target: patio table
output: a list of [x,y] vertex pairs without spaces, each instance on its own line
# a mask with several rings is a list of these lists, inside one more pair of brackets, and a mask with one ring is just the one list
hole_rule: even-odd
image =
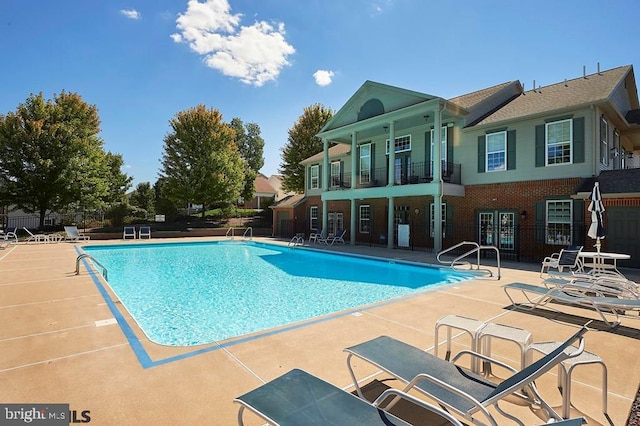
[[592,267],[591,272],[602,272],[608,270],[613,270],[617,273],[620,274],[617,268],[617,260],[628,260],[631,256],[627,254],[602,252],[596,252],[580,251],[578,255],[581,259],[584,267]]

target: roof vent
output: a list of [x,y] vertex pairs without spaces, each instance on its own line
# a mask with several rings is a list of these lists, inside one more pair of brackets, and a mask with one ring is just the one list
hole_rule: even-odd
[[601,73],[600,68],[600,64],[601,63],[597,62],[597,74],[600,75]]
[[586,66],[583,65],[583,78],[587,79],[586,78]]

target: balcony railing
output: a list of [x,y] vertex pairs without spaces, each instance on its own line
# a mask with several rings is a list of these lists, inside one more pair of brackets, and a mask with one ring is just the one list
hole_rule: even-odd
[[[401,185],[427,183],[433,181],[432,167],[433,163],[426,164],[425,162],[413,162],[408,169],[395,172],[395,185]],[[361,172],[356,177],[357,181],[354,188],[365,188],[386,186],[388,181],[388,172],[387,168],[378,168],[370,170],[368,173]],[[442,177],[443,181],[456,184],[461,184],[461,165],[448,162],[442,164]],[[346,173],[342,176],[331,176],[330,181],[329,190],[335,190],[350,189],[354,187],[351,181],[351,173]]]

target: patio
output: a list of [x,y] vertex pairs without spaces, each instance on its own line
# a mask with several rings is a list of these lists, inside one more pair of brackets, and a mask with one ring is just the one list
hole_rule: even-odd
[[[586,334],[586,349],[601,356],[608,368],[608,411],[612,424],[624,425],[635,397],[640,377],[637,361],[640,354],[640,322],[624,318],[620,326],[612,330],[602,325],[595,313],[581,308],[561,307],[562,313],[541,309],[530,312],[512,311],[501,285],[516,281],[540,284],[539,264],[503,263],[502,279],[481,279],[370,307],[357,312],[329,316],[269,332],[191,348],[166,347],[150,343],[110,291],[118,315],[111,311],[94,280],[96,274],[81,267],[81,275],[75,276],[76,245],[67,243],[52,244],[17,244],[0,251],[0,347],[0,403],[68,403],[79,419],[83,411],[92,424],[236,424],[237,405],[232,402],[234,398],[294,368],[301,368],[350,392],[353,388],[346,365],[344,348],[384,334],[423,348],[434,348],[434,325],[440,317],[453,314],[520,327],[532,332],[534,341],[563,340],[591,318],[594,330]],[[599,366],[587,365],[574,370],[571,396],[573,416],[585,416],[591,425],[609,425],[601,405],[601,378]],[[344,245],[318,246],[324,250],[355,252],[360,254],[435,263],[435,257],[428,253]],[[559,413],[562,399],[556,387],[555,369],[536,382],[542,394]],[[495,339],[491,355],[513,366],[520,366],[520,354],[512,344]],[[395,387],[401,386],[365,363],[354,362],[357,375]],[[544,423],[530,409],[503,403],[502,408],[531,425]],[[454,339],[453,352],[469,347],[469,337],[459,336]],[[247,412],[245,419],[248,425],[261,425],[265,422]],[[640,280],[640,270],[624,270],[625,274],[636,281]],[[115,321],[120,315],[129,327],[123,328]],[[96,245],[115,241],[91,241]],[[441,332],[439,344],[444,344],[444,336]]]

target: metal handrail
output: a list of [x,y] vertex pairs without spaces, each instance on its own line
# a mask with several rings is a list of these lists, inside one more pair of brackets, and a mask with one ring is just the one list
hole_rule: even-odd
[[296,235],[292,237],[288,244],[289,247],[293,245],[294,247],[300,245],[304,245],[304,237],[303,237],[299,235]]
[[[478,243],[470,241],[463,241],[455,245],[438,253],[437,258],[438,262],[445,264],[449,264],[453,268],[464,266],[468,266],[470,269],[474,269],[474,265],[469,261],[461,260],[475,253],[477,258],[475,269],[488,272],[489,276],[493,276],[493,272],[489,269],[485,268],[481,268],[481,264],[480,260],[481,258],[480,254],[482,250],[493,250],[496,252],[497,268],[497,279],[500,279],[501,275],[500,258],[500,253],[497,247],[490,245],[479,245]],[[449,252],[464,245],[472,245],[473,248],[453,259],[450,263],[441,259],[441,255]]]
[[[247,240],[246,239],[252,240],[252,227],[248,227],[243,234],[243,239]],[[247,238],[247,232],[249,233],[249,237]]]
[[[235,228],[231,227],[227,230],[226,235],[226,237],[229,239],[234,239],[234,229]],[[231,232],[231,236],[229,235]]]
[[105,280],[108,280],[108,273],[107,268],[89,254],[84,253],[80,255],[79,255],[76,260],[76,268],[75,275],[79,275],[80,271],[79,270],[80,261],[83,259],[89,259],[94,263],[98,265],[103,268],[103,276]]

